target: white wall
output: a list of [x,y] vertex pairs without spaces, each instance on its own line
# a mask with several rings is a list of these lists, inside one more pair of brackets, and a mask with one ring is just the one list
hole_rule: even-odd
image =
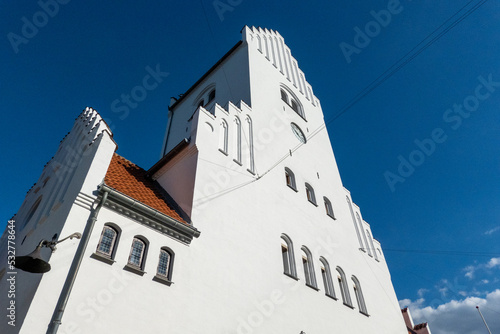
[[[271,53],[259,52],[257,36],[272,35],[269,31],[244,28],[242,46],[187,97],[174,114],[168,147],[172,148],[189,133],[191,142],[184,160],[173,160],[157,173],[158,180],[190,215],[201,235],[188,246],[105,207],[100,212],[63,318],[59,333],[160,333],[301,333],[363,333],[374,332],[404,334],[406,330],[383,256],[377,261],[361,250],[346,198],[351,196],[343,187],[326,130],[320,132],[297,150],[299,142],[291,131],[290,122],[296,122],[308,137],[324,124],[319,100],[307,91],[308,84],[295,82],[280,71],[279,59]],[[48,322],[76,245],[67,241],[51,258],[54,270],[44,275],[21,333],[39,332]],[[341,299],[335,268],[340,265],[346,275],[354,308],[346,307],[342,302],[325,296],[319,261],[321,255],[328,260],[332,271],[336,295]],[[103,226],[108,222],[116,223],[122,231],[114,263],[110,265],[90,257],[97,247]],[[141,235],[150,241],[145,272],[142,276],[123,269],[127,261],[134,235]],[[158,263],[159,249],[164,246],[171,248],[175,253],[173,284],[169,286],[153,281]],[[298,281],[283,274],[280,235],[285,232],[294,243]],[[307,245],[312,254],[319,292],[305,285],[300,248]],[[102,178],[110,150],[106,148],[94,161],[101,169],[91,169],[83,182],[85,190],[97,186],[97,179]],[[305,121],[280,100],[280,84],[285,84],[298,98],[306,113]],[[194,99],[205,87],[214,82],[217,86],[216,103],[194,112]],[[84,224],[90,212],[74,204],[63,231],[68,232]],[[359,278],[370,317],[359,313],[351,281],[352,274]],[[242,161],[235,162],[234,117],[242,121]],[[224,118],[229,125],[227,153],[219,150],[220,124]],[[285,185],[284,166],[292,169],[296,176],[297,192]],[[254,168],[251,172],[249,148],[251,140],[246,121],[247,116],[252,119]],[[306,181],[314,187],[318,207],[307,201],[304,185]],[[336,220],[325,214],[322,196],[327,196],[333,204]]]

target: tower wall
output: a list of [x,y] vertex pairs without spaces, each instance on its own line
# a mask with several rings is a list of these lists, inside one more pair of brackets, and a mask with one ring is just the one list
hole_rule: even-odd
[[[30,254],[42,239],[51,241],[55,234],[59,240],[75,232],[82,231],[89,216],[90,209],[95,198],[94,191],[103,178],[116,145],[112,139],[110,130],[94,109],[87,108],[77,118],[72,129],[61,142],[58,150],[54,156],[45,166],[39,179],[27,193],[26,198],[18,212],[13,218],[16,228],[15,250],[17,256]],[[16,291],[14,299],[16,303],[16,327],[9,326],[4,320],[0,324],[0,332],[17,333],[21,328],[24,333],[40,332],[40,323],[48,324],[51,315],[78,244],[78,240],[72,239],[58,245],[56,252],[52,254],[49,248],[42,248],[42,256],[54,269],[44,274],[31,274],[18,269],[11,270],[5,267],[5,262],[0,270],[1,281],[5,281],[8,272],[16,271]],[[7,233],[2,236],[2,253],[7,251]],[[0,284],[2,296],[7,296],[8,285]],[[2,309],[9,302],[5,297],[1,299]],[[39,200],[39,206],[34,205]]]

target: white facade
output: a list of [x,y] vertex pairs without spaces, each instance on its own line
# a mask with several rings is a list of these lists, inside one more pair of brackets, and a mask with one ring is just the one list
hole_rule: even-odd
[[[407,333],[380,244],[372,236],[370,228],[342,184],[325,126],[321,106],[283,39],[277,32],[245,27],[240,42],[179,100],[171,105],[163,152],[170,152],[149,170],[151,178],[160,184],[190,218],[194,226],[180,227],[168,219],[154,217],[135,205],[127,204],[111,193],[99,212],[65,309],[59,333],[297,333]],[[100,135],[75,170],[59,209],[54,212],[47,205],[45,225],[35,218],[17,232],[20,238],[28,234],[24,244],[18,247],[18,254],[28,254],[42,238],[48,239],[56,232],[62,237],[77,231],[83,232],[106,189],[102,183],[116,147],[105,124],[98,122]],[[53,270],[44,274],[18,273],[18,287],[24,286],[19,298],[18,321],[20,333],[36,333],[46,331],[80,240],[71,240],[60,244],[49,260]],[[111,265],[94,257],[105,223],[112,223],[120,229],[119,241]],[[125,270],[133,238],[139,236],[148,242],[144,269],[138,273]],[[175,255],[170,285],[155,279],[161,247],[168,247]],[[88,108],[69,136],[77,146],[89,139],[75,135],[90,119],[101,120],[96,112]],[[16,217],[20,222],[37,197],[31,190]],[[60,190],[47,190],[47,196],[61,197]],[[60,147],[72,147],[66,138]],[[1,323],[0,332],[11,328]],[[307,143],[301,144],[301,131]],[[288,269],[283,259],[288,254]],[[44,182],[44,175],[35,187]]]

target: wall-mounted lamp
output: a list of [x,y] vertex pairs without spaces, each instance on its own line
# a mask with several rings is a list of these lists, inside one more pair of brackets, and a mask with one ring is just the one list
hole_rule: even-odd
[[41,254],[41,248],[44,247],[50,248],[53,253],[56,249],[56,245],[61,242],[66,240],[75,238],[80,239],[82,235],[78,232],[76,232],[63,239],[58,241],[52,240],[53,241],[48,241],[44,239],[40,241],[40,242],[33,252],[25,256],[19,256],[15,257],[15,261],[14,266],[19,269],[32,273],[43,273],[48,272],[51,268],[50,264],[42,259]]

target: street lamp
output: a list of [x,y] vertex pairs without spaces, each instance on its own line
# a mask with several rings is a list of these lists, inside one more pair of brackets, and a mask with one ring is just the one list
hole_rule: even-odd
[[76,232],[61,240],[57,241],[48,241],[44,239],[40,241],[40,242],[32,253],[24,256],[16,256],[14,266],[19,269],[32,273],[43,273],[48,272],[51,268],[49,263],[42,259],[41,254],[41,248],[44,247],[50,248],[53,253],[56,249],[56,245],[61,242],[66,240],[75,238],[80,239],[82,235],[78,232]]

